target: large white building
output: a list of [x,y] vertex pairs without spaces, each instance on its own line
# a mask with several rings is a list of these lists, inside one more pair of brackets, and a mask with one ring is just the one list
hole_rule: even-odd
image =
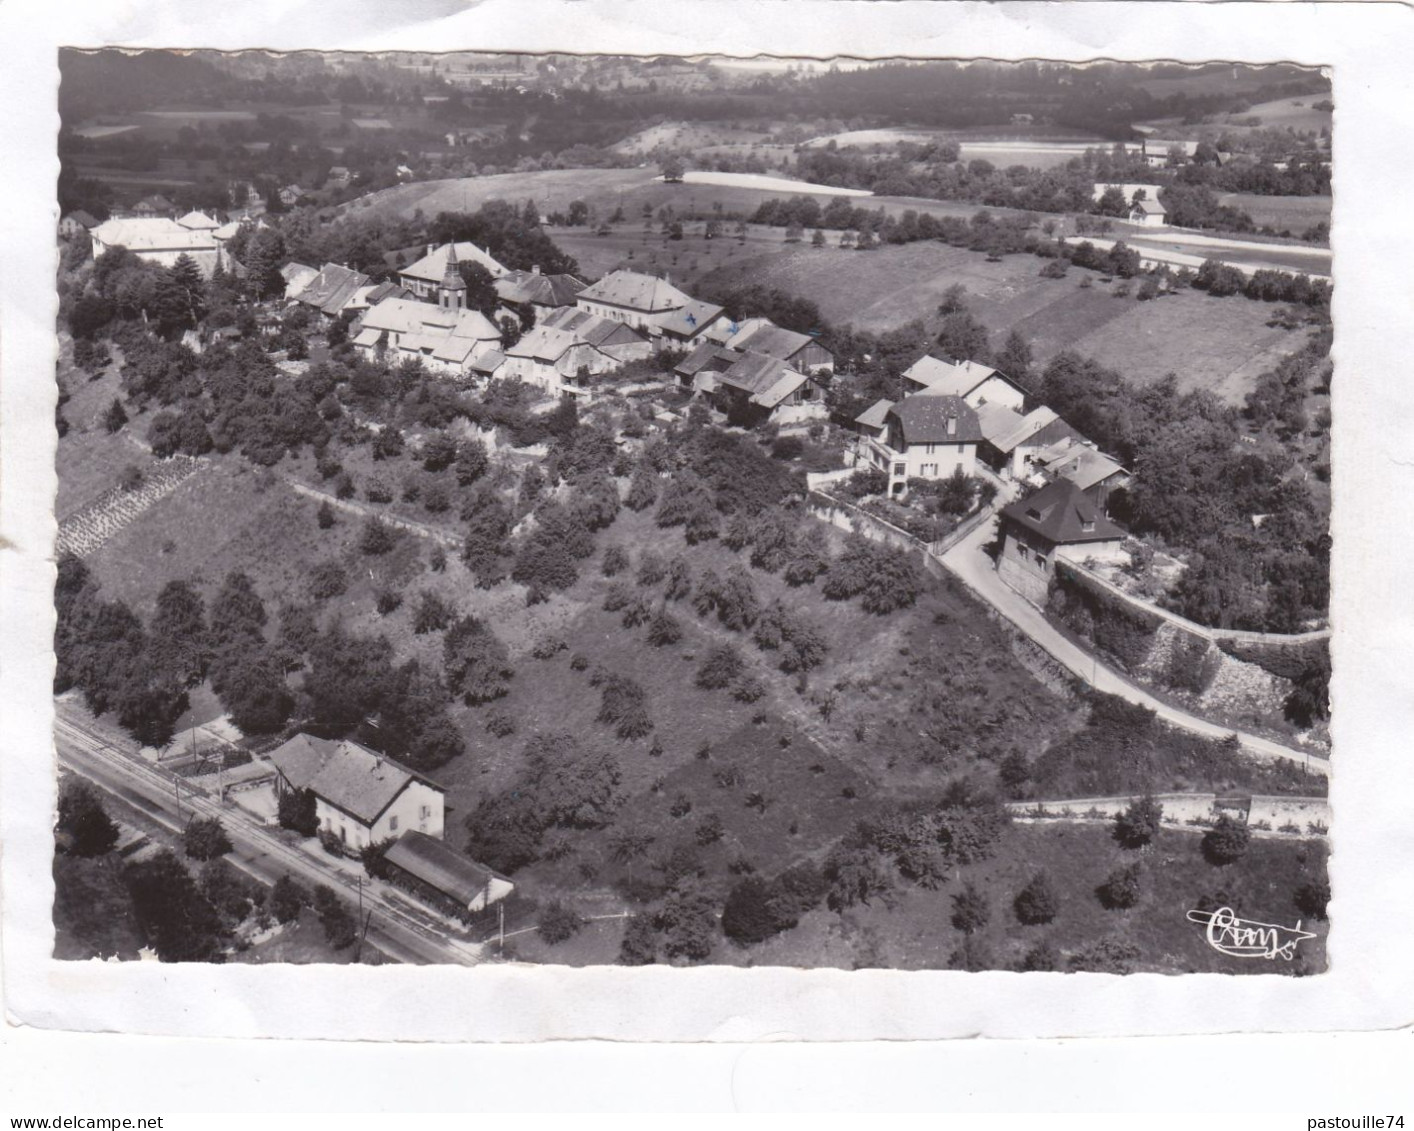
[[[218,265],[229,268],[222,241],[215,237],[216,224],[208,218],[192,212],[179,221],[161,217],[136,217],[106,220],[89,231],[94,259],[115,247],[125,247],[143,261],[170,267],[183,255],[188,256],[206,276],[210,276]],[[196,226],[188,226],[187,221],[194,221]]]

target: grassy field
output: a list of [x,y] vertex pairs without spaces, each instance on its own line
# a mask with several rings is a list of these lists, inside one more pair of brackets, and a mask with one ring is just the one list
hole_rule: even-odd
[[[1199,834],[1165,829],[1143,853],[1121,850],[1104,826],[1015,824],[1007,831],[993,860],[959,869],[952,882],[935,891],[905,885],[888,904],[880,901],[839,914],[822,908],[807,915],[796,928],[753,948],[720,944],[712,960],[750,965],[884,966],[905,969],[945,967],[963,937],[951,924],[952,897],[968,879],[990,897],[990,922],[979,932],[996,968],[1011,967],[1035,944],[1045,939],[1064,956],[1107,937],[1132,944],[1139,949],[1134,971],[1233,973],[1317,972],[1324,969],[1326,923],[1306,921],[1303,926],[1319,937],[1301,942],[1292,964],[1225,957],[1207,945],[1201,925],[1187,921],[1186,911],[1217,895],[1242,918],[1291,926],[1301,917],[1291,898],[1301,882],[1324,871],[1324,849],[1317,844],[1254,839],[1246,857],[1234,865],[1215,867],[1202,858]],[[1024,927],[1016,919],[1010,902],[1043,864],[1059,896],[1059,913],[1049,925]],[[1094,892],[1113,869],[1142,859],[1146,871],[1140,903],[1128,910],[1106,910]]]
[[1040,259],[1017,254],[992,264],[979,254],[931,242],[887,247],[865,253],[782,243],[756,255],[751,242],[712,274],[713,281],[771,284],[816,302],[828,320],[878,332],[918,319],[935,324],[941,294],[958,282],[967,288],[969,307],[999,341],[1013,328],[1029,339],[1040,363],[1062,349],[1076,349],[1142,382],[1175,372],[1183,388],[1209,388],[1236,403],[1254,386],[1257,375],[1300,342],[1298,332],[1266,327],[1274,307],[1243,299],[1212,299],[1198,291],[1185,291],[1147,303],[1115,296],[1110,285],[1079,286],[1080,277],[1094,274],[1074,268],[1065,280],[1040,279]]
[[1248,213],[1257,225],[1282,230],[1289,230],[1298,235],[1306,229],[1322,221],[1330,223],[1333,203],[1331,196],[1273,196],[1237,193],[1227,193],[1219,197],[1219,204],[1240,209]]
[[147,426],[128,424],[116,437],[107,433],[101,419],[115,397],[120,395],[117,366],[113,365],[96,379],[90,380],[88,374],[72,368],[66,350],[61,359],[59,381],[70,398],[62,410],[70,430],[58,443],[56,462],[61,469],[55,503],[55,517],[62,519],[112,488],[125,468],[131,464],[145,472],[154,464],[153,456],[131,440]]

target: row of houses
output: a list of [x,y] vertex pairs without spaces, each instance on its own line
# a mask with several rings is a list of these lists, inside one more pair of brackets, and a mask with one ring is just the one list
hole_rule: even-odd
[[[487,250],[469,242],[429,246],[422,258],[398,271],[398,281],[380,292],[365,275],[334,263],[319,269],[295,263],[285,267],[286,297],[327,318],[352,318],[352,342],[364,354],[417,358],[433,370],[464,379],[498,377],[523,380],[554,394],[584,392],[593,378],[664,350],[685,351],[674,372],[682,386],[702,394],[724,411],[742,409],[783,420],[794,410],[823,413],[823,388],[834,364],[832,355],[810,336],[788,331],[762,318],[732,321],[721,306],[694,299],[667,280],[630,271],[614,271],[590,285],[570,275],[506,269]],[[500,305],[492,317],[467,308],[462,263],[479,264],[490,274]],[[506,347],[501,323],[508,318],[523,331]]]
[[857,461],[885,474],[890,498],[904,497],[909,479],[944,479],[954,474],[975,475],[979,461],[1004,480],[1037,487],[1061,478],[1073,484],[1103,510],[1111,491],[1128,483],[1129,473],[1046,406],[1026,407],[1026,391],[998,370],[969,360],[955,361],[929,356],[920,359],[902,375],[909,392],[901,401],[878,400],[854,420],[860,436],[855,449]]

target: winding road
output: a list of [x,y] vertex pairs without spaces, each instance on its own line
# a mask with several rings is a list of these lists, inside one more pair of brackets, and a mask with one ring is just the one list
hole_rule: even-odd
[[1042,612],[1002,581],[984,547],[995,538],[995,522],[985,522],[937,559],[976,594],[1067,669],[1095,689],[1148,708],[1167,723],[1205,737],[1223,739],[1235,733],[1246,754],[1262,761],[1288,761],[1305,766],[1307,772],[1329,777],[1330,761],[1320,754],[1288,747],[1272,740],[1219,725],[1163,702],[1105,665],[1099,663],[1093,655],[1071,641],[1046,619]]
[[[60,764],[178,834],[193,815],[219,818],[234,847],[224,858],[261,883],[272,884],[286,872],[308,884],[328,884],[357,906],[360,896],[359,881],[334,863],[285,843],[245,811],[184,790],[178,798],[172,779],[114,747],[105,736],[64,712],[62,704],[56,703],[55,738]],[[450,935],[448,926],[393,897],[375,880],[361,884],[362,907],[373,914],[366,937],[373,946],[398,961],[411,964],[477,964],[483,958],[481,945]]]

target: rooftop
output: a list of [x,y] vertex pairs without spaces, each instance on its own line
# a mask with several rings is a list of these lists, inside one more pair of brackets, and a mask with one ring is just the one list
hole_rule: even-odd
[[315,795],[367,824],[372,824],[411,781],[418,780],[435,789],[441,789],[394,762],[352,741],[325,740],[301,733],[270,753],[270,757],[282,775],[294,788],[311,790]]
[[663,332],[677,337],[692,338],[701,332],[707,326],[723,314],[723,307],[698,300],[692,300],[685,305],[662,316],[658,323]]
[[572,305],[577,295],[586,288],[586,284],[569,274],[544,274],[534,271],[510,271],[498,278],[495,285],[498,296],[506,302],[553,307]]
[[407,831],[386,851],[385,860],[464,905],[469,905],[486,890],[492,879],[506,879],[491,869],[457,852],[441,840],[416,831]]
[[1026,498],[1010,504],[1002,510],[1002,516],[1030,530],[1055,545],[1121,540],[1125,535],[1124,530],[1100,513],[1099,508],[1071,481],[1058,479],[1041,488]]
[[901,429],[903,443],[907,445],[918,443],[975,443],[983,439],[977,412],[965,403],[959,395],[930,393],[908,396],[887,411],[887,416],[897,420]]
[[930,393],[964,397],[997,372],[991,368],[972,361],[953,362],[926,354],[904,372],[903,377],[922,386]]
[[215,250],[218,245],[210,231],[195,231],[165,217],[133,217],[122,219],[110,219],[91,229],[91,235],[107,247],[122,246],[134,252],[153,251],[200,251]]
[[693,301],[689,296],[663,279],[634,272],[620,270],[612,272],[580,293],[579,299],[599,302],[645,312],[656,313],[680,308]]

